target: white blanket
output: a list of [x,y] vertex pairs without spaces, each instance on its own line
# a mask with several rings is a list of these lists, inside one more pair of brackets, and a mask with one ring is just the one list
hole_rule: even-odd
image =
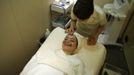
[[73,70],[73,66],[68,62],[66,57],[64,53],[60,53],[59,52],[60,56],[57,55],[55,50],[51,51],[53,50],[47,50],[47,52],[45,53],[38,53],[38,63],[45,64],[43,65],[48,65],[60,71],[69,75],[75,75],[74,71]]
[[21,71],[20,75],[64,75],[64,73],[48,65],[40,64],[38,63],[37,59],[37,55],[35,54],[32,58],[27,64],[24,68],[22,72]]
[[[63,71],[58,70],[55,68],[51,66],[42,64],[42,63],[37,62],[39,61],[44,61],[43,59],[39,60],[38,59],[38,54],[42,53],[46,54],[47,52],[47,50],[52,50],[52,51],[56,49],[61,49],[62,43],[63,40],[66,34],[64,33],[64,29],[57,27],[57,28],[53,30],[46,40],[42,45],[35,55],[34,55],[24,68],[22,72],[21,71],[20,75],[64,75]],[[99,72],[104,63],[105,58],[106,54],[106,52],[105,48],[102,44],[98,43],[94,46],[88,46],[86,45],[86,41],[84,40],[82,40],[83,44],[81,49],[79,53],[78,52],[78,56],[81,58],[84,63],[87,70],[90,74],[88,75],[98,75]],[[80,38],[81,40],[81,35],[79,35],[79,34],[76,36],[80,36],[79,40]],[[76,34],[78,33],[74,33]]]

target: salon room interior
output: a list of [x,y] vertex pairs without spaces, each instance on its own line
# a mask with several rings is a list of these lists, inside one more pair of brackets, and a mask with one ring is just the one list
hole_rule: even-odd
[[[46,33],[46,29],[50,28],[51,26],[51,18],[50,5],[55,1],[53,0],[0,0],[0,75],[19,75],[19,74],[30,59],[37,51],[39,49],[40,45],[40,40]],[[108,22],[109,22],[106,30],[110,32],[109,33],[105,33],[109,35],[104,36],[102,35],[99,40],[105,45],[117,45],[122,47],[124,52],[128,67],[130,74],[130,75],[134,75],[134,38],[133,30],[134,26],[133,20],[134,22],[134,0],[116,0],[116,1],[121,3],[121,4],[118,5],[122,5],[122,4],[122,2],[127,1],[127,2],[124,6],[119,6],[115,4],[114,3],[115,0],[94,0],[94,3],[100,6],[108,15]],[[70,0],[73,1],[75,0]]]

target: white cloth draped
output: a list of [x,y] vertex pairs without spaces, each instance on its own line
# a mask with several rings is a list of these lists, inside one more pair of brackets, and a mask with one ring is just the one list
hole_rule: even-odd
[[67,55],[61,50],[49,50],[45,53],[47,54],[42,53],[38,53],[37,57],[38,55],[38,63],[42,63],[43,64],[48,65],[58,70],[63,72],[64,73],[68,75],[83,75],[83,67],[84,67],[82,63],[78,57],[76,56],[78,55]]

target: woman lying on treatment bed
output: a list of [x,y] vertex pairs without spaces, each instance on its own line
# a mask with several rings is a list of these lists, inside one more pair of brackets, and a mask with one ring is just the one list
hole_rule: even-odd
[[[81,61],[79,57],[77,55],[78,50],[77,48],[79,44],[77,37],[74,35],[67,34],[63,41],[62,45],[62,49],[60,50],[53,50],[55,51],[49,50],[47,51],[45,56],[47,56],[42,58],[44,58],[43,62],[39,62],[33,67],[28,71],[24,73],[23,74],[23,70],[22,73],[19,75],[85,75],[84,65]],[[90,74],[85,74],[88,75]]]
[[[54,29],[50,34],[42,45],[32,57],[30,60],[23,69],[20,75],[53,75],[64,75],[64,71],[71,73],[71,74],[68,75],[71,75],[72,73],[73,70],[69,67],[70,64],[74,64],[76,63],[79,64],[79,68],[81,66],[83,68],[81,64],[81,60],[84,64],[84,69],[85,67],[89,74],[83,74],[86,75],[98,75],[104,63],[106,56],[106,50],[102,43],[97,42],[96,45],[92,46],[87,45],[87,40],[82,36],[76,33],[73,34],[77,37],[78,43],[77,49],[74,51],[73,55],[67,55],[61,50],[63,50],[62,45],[63,45],[63,41],[65,38],[67,34],[66,35],[65,30],[59,27],[58,27]],[[52,67],[54,66],[49,65],[49,63],[54,65],[62,67],[59,69]],[[67,63],[67,58],[68,60],[68,62],[71,62],[73,61],[74,63],[67,64],[66,61]],[[64,55],[69,56],[65,59],[64,60]],[[62,56],[63,60],[60,59]],[[69,59],[68,58],[71,58],[70,59],[71,61],[69,61]],[[79,60],[79,58],[82,59],[80,60]],[[67,65],[62,65],[65,64]],[[80,71],[79,73],[81,73]],[[77,75],[79,75],[78,73]]]

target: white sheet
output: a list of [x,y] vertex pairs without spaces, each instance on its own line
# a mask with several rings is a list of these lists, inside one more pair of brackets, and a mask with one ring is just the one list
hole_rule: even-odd
[[[20,75],[62,75],[64,74],[60,71],[47,65],[43,64],[38,64],[37,62],[38,56],[43,54],[44,53],[48,50],[60,49],[62,45],[62,42],[66,34],[64,33],[64,29],[63,29],[59,27],[57,27],[57,28],[53,30],[46,40],[42,45],[37,52],[31,59],[24,68],[22,72],[21,71]],[[77,39],[82,39],[81,43],[82,42],[83,42],[82,47],[78,55],[79,55],[82,60],[84,63],[86,67],[90,74],[91,75],[96,75],[98,74],[100,70],[103,65],[105,59],[106,53],[105,47],[102,44],[98,43],[94,46],[87,46],[86,44],[86,40],[80,35],[76,33],[75,34],[80,37]]]

